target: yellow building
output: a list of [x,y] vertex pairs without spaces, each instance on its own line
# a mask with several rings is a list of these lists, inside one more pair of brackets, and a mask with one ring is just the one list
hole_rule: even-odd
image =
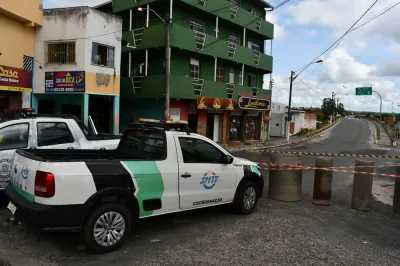
[[1,38],[0,45],[0,113],[3,113],[6,109],[11,108],[26,107],[30,106],[30,101],[32,89],[32,73],[34,65],[35,29],[43,26],[43,0],[2,0],[0,3],[0,34]]

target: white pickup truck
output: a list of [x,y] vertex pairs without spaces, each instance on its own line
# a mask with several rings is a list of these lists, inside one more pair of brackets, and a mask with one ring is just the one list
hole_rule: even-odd
[[84,239],[89,248],[100,253],[110,252],[120,247],[129,234],[133,221],[141,218],[231,203],[241,214],[248,214],[252,212],[263,192],[264,180],[259,168],[256,163],[230,155],[227,151],[206,137],[191,133],[185,124],[151,124],[143,122],[133,128],[126,130],[116,150],[35,150],[19,149],[15,154],[12,166],[11,183],[5,190],[10,202],[8,207],[16,219],[43,230],[83,230]]
[[121,136],[111,135],[97,135],[80,120],[76,117],[71,115],[22,115],[18,113],[16,115],[3,117],[0,122],[0,190],[4,190],[10,179],[10,171],[13,156],[16,150],[21,148],[30,149],[116,149],[119,143]]

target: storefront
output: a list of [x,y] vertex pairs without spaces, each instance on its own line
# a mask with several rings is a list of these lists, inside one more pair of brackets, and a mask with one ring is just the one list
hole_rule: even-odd
[[218,143],[227,144],[229,136],[228,133],[229,132],[228,121],[229,112],[235,110],[236,104],[234,100],[230,99],[211,98],[205,97],[197,97],[197,133],[205,136],[209,138]]
[[267,125],[269,120],[270,100],[266,99],[249,97],[243,96],[239,96],[238,103],[237,107],[231,112],[229,119],[230,124],[229,127],[229,137],[231,145],[237,142],[256,141],[264,141],[263,132],[267,130]]
[[0,114],[4,113],[6,109],[14,108],[18,108],[22,107],[23,103],[23,91],[28,93],[32,92],[32,72],[22,69],[16,68],[0,65]]
[[87,88],[88,84],[86,78],[86,71],[64,71],[62,72],[45,72],[45,93],[35,93],[33,97],[32,105],[38,113],[55,114],[59,114],[63,113],[75,115],[87,123],[89,115],[91,117],[99,132],[106,133],[118,133],[119,119],[117,116],[119,108],[119,97],[112,95],[104,95],[93,93],[87,93]]

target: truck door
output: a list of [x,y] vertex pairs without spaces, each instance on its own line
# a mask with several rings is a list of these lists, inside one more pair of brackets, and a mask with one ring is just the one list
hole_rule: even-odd
[[42,121],[36,121],[37,148],[42,149],[80,149],[79,143],[74,137],[74,135],[67,123],[64,121],[49,121],[44,120]]
[[32,133],[31,122],[30,120],[21,120],[19,121],[13,121],[13,123],[2,123],[0,130],[0,189],[4,189],[8,183],[10,179],[10,172],[12,163],[12,159],[14,154],[17,149],[24,148],[30,148],[32,144],[29,137]]
[[191,136],[175,136],[175,142],[177,146],[178,155],[179,177],[179,186],[180,208],[185,209],[197,208],[224,203],[232,202],[233,201],[237,180],[236,172],[232,164],[225,164],[223,161],[226,155],[210,141]]

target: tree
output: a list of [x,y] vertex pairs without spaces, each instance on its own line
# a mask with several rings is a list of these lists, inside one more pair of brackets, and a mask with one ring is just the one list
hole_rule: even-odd
[[336,112],[341,115],[343,115],[345,111],[344,106],[342,103],[339,103],[337,107]]
[[330,98],[324,98],[323,101],[322,107],[321,107],[323,114],[327,117],[331,116],[335,112],[336,106],[335,100],[334,100]]

